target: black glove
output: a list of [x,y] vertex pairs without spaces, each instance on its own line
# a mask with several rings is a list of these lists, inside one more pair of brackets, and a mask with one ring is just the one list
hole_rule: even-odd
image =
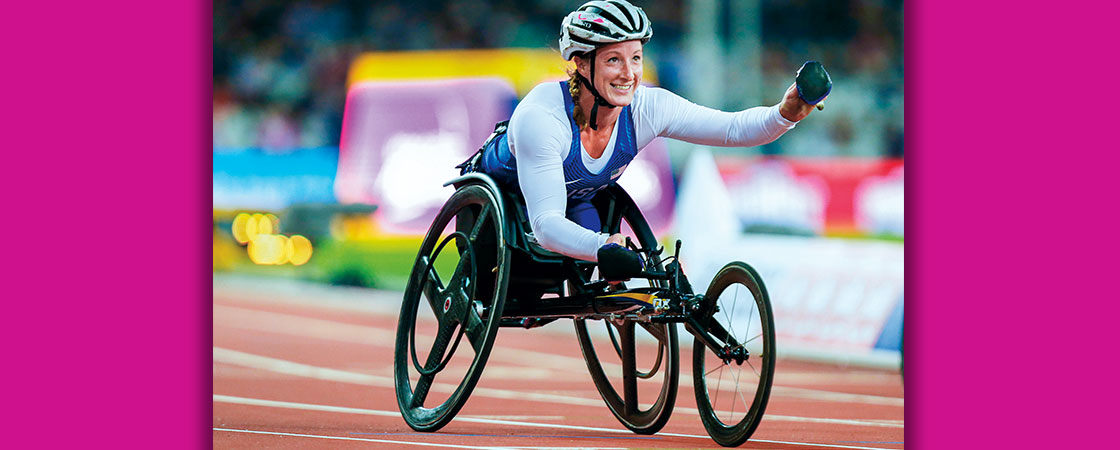
[[635,252],[625,248],[617,244],[612,243],[602,246],[597,252],[599,272],[603,279],[610,281],[623,281],[642,274],[644,265],[639,255]]
[[799,97],[809,105],[815,105],[822,100],[830,93],[832,86],[831,78],[820,62],[814,61],[807,61],[798,71],[796,78],[796,85]]

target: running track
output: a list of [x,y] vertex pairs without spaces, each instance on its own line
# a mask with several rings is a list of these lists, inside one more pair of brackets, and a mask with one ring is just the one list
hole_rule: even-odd
[[[416,433],[405,424],[397,408],[392,379],[392,354],[400,294],[389,291],[332,287],[283,281],[225,277],[215,274],[213,290],[213,443],[215,448],[397,447],[402,448],[652,448],[720,448],[706,433],[695,410],[690,371],[692,337],[681,332],[681,383],[672,417],[663,430],[652,436],[635,435],[617,422],[599,396],[587,372],[570,321],[564,320],[533,330],[502,328],[477,388],[455,419],[437,433]],[[897,372],[779,359],[773,392],[763,422],[750,441],[739,448],[762,449],[903,449],[903,386]]]

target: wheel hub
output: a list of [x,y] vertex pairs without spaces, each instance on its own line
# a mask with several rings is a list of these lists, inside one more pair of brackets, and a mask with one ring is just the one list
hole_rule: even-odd
[[725,364],[729,364],[733,359],[737,365],[740,365],[749,358],[749,353],[741,346],[737,346],[733,348],[729,346],[725,346],[716,354]]

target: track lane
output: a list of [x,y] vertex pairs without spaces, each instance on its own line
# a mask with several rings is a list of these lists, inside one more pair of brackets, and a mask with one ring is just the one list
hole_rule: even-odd
[[[696,414],[690,381],[691,338],[682,333],[682,372],[677,404],[669,424],[652,439],[621,442],[619,436],[604,437],[605,429],[637,438],[613,419],[592,385],[570,327],[561,322],[535,330],[502,329],[479,386],[456,419],[438,433],[414,434],[399,416],[391,383],[392,348],[397,310],[391,305],[332,300],[324,301],[264,295],[226,295],[216,283],[214,303],[215,395],[307,405],[393,412],[384,416],[215,402],[215,428],[350,437],[362,432],[366,438],[450,444],[524,446],[528,443],[564,446],[683,447],[718,447],[705,433]],[[797,443],[838,445],[856,448],[902,448],[902,421],[901,384],[891,372],[779,360],[775,390],[762,426],[745,448],[789,448]],[[334,374],[324,379],[270,370],[231,360],[228,351],[299,364],[319,374]],[[298,439],[314,447],[320,439],[332,446],[342,442],[318,438],[271,435],[214,430],[216,447],[260,438],[271,442]],[[492,417],[534,417],[522,422],[539,425],[506,425],[474,423],[468,419]],[[589,427],[597,431],[582,430],[573,437],[544,431],[552,427]]]

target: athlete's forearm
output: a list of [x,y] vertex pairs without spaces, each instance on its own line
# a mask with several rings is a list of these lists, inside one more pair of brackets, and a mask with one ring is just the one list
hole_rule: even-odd
[[650,113],[649,119],[658,135],[701,145],[728,146],[753,146],[762,145],[773,141],[795,126],[797,122],[792,122],[781,116],[778,106],[756,107],[737,112],[726,112],[698,105],[663,89],[652,88],[647,91],[650,95],[651,103],[647,109]]

